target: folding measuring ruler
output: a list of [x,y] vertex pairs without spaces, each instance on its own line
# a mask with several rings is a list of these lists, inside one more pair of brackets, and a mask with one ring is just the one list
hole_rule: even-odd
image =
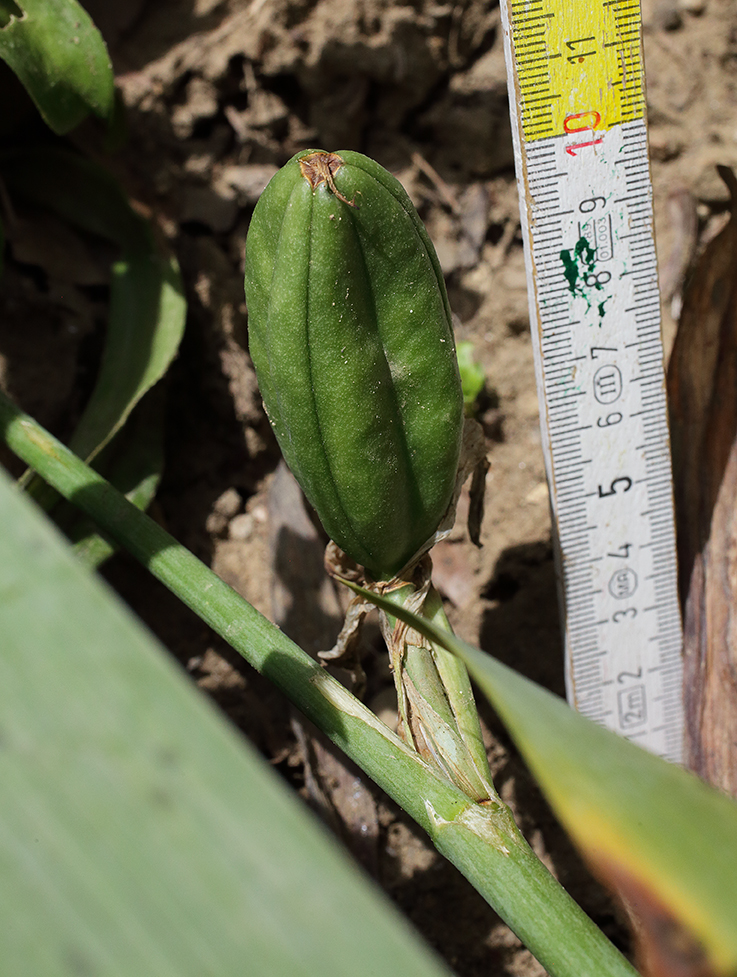
[[564,619],[567,688],[570,703],[583,714],[668,759],[679,761],[682,755],[682,636],[677,584],[671,472],[647,138],[639,0],[501,0],[536,374]]

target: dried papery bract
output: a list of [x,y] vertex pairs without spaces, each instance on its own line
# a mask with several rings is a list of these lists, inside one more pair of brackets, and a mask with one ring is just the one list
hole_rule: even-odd
[[319,151],[300,158],[299,163],[301,173],[315,191],[321,184],[325,183],[333,194],[341,201],[352,207],[356,206],[355,201],[347,199],[337,188],[334,181],[334,175],[343,164],[342,158],[338,154]]
[[734,516],[737,493],[737,297],[735,286],[737,266],[737,180],[730,170],[719,168],[732,196],[732,214],[729,222],[704,250],[684,295],[682,315],[668,370],[668,391],[674,464],[674,479],[681,597],[684,616],[684,700],[686,720],[686,761],[693,771],[721,789],[737,797],[737,679],[735,675],[735,601],[737,597],[737,521]]

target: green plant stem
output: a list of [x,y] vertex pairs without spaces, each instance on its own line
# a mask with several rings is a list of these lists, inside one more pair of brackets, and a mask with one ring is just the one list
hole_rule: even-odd
[[358,700],[186,549],[47,432],[0,394],[0,432],[7,445],[62,495],[94,519],[107,535],[123,546],[250,663],[271,680],[428,833],[438,850],[456,865],[554,977],[632,977],[637,973],[557,882],[530,849],[505,806],[493,803],[477,805],[410,750]]

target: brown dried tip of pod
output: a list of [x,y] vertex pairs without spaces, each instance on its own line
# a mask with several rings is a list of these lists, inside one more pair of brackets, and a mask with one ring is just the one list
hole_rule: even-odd
[[343,159],[337,154],[318,151],[306,156],[299,160],[299,164],[302,175],[307,180],[314,191],[321,183],[326,183],[331,192],[340,200],[350,206],[356,208],[355,201],[347,199],[337,188],[334,181],[334,175],[344,163]]

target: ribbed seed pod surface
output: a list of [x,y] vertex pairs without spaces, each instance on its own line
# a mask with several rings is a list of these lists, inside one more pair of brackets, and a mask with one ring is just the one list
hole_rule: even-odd
[[376,162],[356,152],[307,150],[296,155],[274,176],[257,204],[247,237],[245,281],[249,320],[249,345],[265,407],[284,456],[331,538],[377,579],[390,577],[402,568],[435,531],[450,501],[459,457],[463,419],[463,401],[446,290],[435,252],[423,225],[402,185]]

